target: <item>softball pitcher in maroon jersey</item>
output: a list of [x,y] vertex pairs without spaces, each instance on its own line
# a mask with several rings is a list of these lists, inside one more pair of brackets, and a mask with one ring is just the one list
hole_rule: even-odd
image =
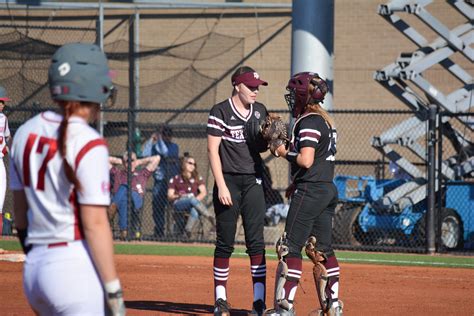
[[230,98],[213,106],[209,115],[207,128],[208,140],[208,151],[211,168],[215,179],[213,194],[213,202],[216,215],[216,230],[217,236],[214,260],[215,315],[229,315],[229,307],[227,301],[227,282],[229,275],[229,261],[234,249],[235,236],[238,217],[242,216],[245,233],[245,240],[250,262],[254,296],[252,314],[260,316],[265,308],[266,265],[265,256],[265,248],[263,234],[265,213],[266,209],[262,185],[263,166],[260,152],[266,151],[268,146],[257,137],[254,127],[263,123],[268,113],[264,104],[256,102],[260,85],[267,85],[251,67],[239,67],[232,76],[233,93]]
[[52,98],[59,107],[58,113],[50,111],[44,112],[28,120],[16,131],[12,145],[10,171],[14,202],[15,221],[21,244],[27,254],[23,274],[23,283],[26,296],[35,313],[42,315],[125,315],[125,309],[120,282],[114,265],[112,236],[105,208],[110,204],[109,161],[108,147],[104,139],[87,122],[96,118],[101,103],[105,103],[112,96],[113,89],[106,57],[99,47],[91,44],[74,43],[62,46],[53,55],[48,74],[49,85]]
[[321,105],[328,90],[326,82],[315,73],[309,72],[304,72],[293,75],[290,79],[287,86],[288,93],[285,97],[293,117],[296,119],[292,131],[289,151],[283,146],[277,147],[277,154],[287,159],[291,166],[292,180],[291,201],[284,232],[277,244],[278,255],[280,259],[277,276],[278,280],[275,292],[275,309],[266,315],[294,315],[294,301],[298,285],[302,272],[302,248],[309,243],[314,248],[321,252],[322,261],[318,263],[324,266],[327,274],[323,283],[322,279],[318,280],[316,288],[323,288],[318,294],[318,298],[323,308],[318,311],[318,315],[326,315],[337,316],[342,315],[342,302],[338,300],[339,284],[339,265],[332,247],[332,220],[338,200],[337,189],[333,182],[335,166],[336,143],[337,137],[334,121]]

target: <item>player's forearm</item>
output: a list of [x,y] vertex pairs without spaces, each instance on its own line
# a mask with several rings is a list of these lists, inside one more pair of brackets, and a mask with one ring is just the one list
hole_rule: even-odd
[[114,263],[113,244],[112,236],[106,213],[106,208],[101,206],[93,206],[81,205],[82,220],[85,237],[87,242],[96,268],[103,283],[107,283],[117,279],[118,278]]
[[225,185],[225,182],[222,170],[222,166],[218,152],[213,151],[209,149],[208,153],[212,172],[214,176],[216,183],[218,187]]

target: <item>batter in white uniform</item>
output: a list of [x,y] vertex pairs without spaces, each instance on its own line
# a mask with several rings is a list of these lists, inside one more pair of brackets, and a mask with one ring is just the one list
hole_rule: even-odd
[[110,312],[114,315],[125,315],[125,309],[121,287],[114,264],[112,236],[105,209],[110,204],[108,152],[106,143],[95,130],[88,125],[88,121],[96,117],[99,110],[99,104],[107,101],[113,90],[105,55],[96,45],[75,43],[62,46],[54,54],[48,75],[52,99],[59,105],[60,113],[44,112],[25,122],[15,133],[11,151],[10,186],[13,191],[15,217],[19,238],[27,256],[24,268],[24,290],[31,306],[39,315],[103,315]]
[[0,235],[2,235],[3,221],[3,209],[5,198],[7,182],[6,171],[3,159],[3,157],[7,155],[8,151],[7,143],[10,137],[10,132],[7,117],[3,114],[3,110],[6,102],[11,100],[7,96],[6,91],[4,87],[0,86]]

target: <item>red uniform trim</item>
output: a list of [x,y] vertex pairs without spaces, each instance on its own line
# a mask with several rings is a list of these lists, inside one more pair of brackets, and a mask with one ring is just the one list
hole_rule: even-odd
[[37,134],[29,134],[23,154],[23,185],[26,187],[30,186],[30,165],[29,161],[31,152],[35,141],[38,136]]
[[69,200],[71,205],[73,209],[74,215],[74,240],[80,240],[84,239],[84,235],[81,218],[80,213],[80,209],[79,205],[77,201],[77,195],[76,190],[72,191]]
[[59,247],[68,246],[68,242],[59,242],[57,243],[53,243],[48,245],[48,248],[52,248]]
[[[74,240],[80,240],[84,239],[84,235],[81,218],[80,213],[80,209],[79,204],[77,200],[77,195],[75,191],[71,192],[70,201],[72,208],[73,206],[74,214]],[[82,159],[89,151],[95,147],[100,146],[107,146],[105,139],[96,139],[89,142],[81,149],[76,157],[75,164],[76,171]]]
[[103,140],[102,138],[100,139],[96,139],[89,142],[80,150],[76,158],[75,163],[75,169],[77,170],[78,167],[80,162],[85,155],[92,149],[97,146],[101,146],[102,145],[107,147],[107,143],[104,138]]

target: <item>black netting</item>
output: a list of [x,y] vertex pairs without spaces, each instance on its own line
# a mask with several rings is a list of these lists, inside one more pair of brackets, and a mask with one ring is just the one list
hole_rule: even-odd
[[9,33],[0,35],[0,42],[2,46],[2,50],[0,52],[0,60],[25,60],[25,56],[28,56],[28,60],[37,59],[49,59],[59,46],[60,45],[55,45],[29,37],[17,31],[14,31]]
[[[150,46],[138,45],[136,56],[138,58],[148,58],[159,55],[173,57],[188,60],[201,60],[212,59],[220,56],[225,53],[233,50],[237,47],[243,44],[244,39],[239,37],[231,37],[226,35],[222,35],[211,31],[210,33],[187,42],[173,45],[166,47],[159,47],[155,48]],[[130,43],[125,40],[119,40],[114,42],[104,45],[104,50],[107,54],[109,59],[126,61],[129,57]]]

